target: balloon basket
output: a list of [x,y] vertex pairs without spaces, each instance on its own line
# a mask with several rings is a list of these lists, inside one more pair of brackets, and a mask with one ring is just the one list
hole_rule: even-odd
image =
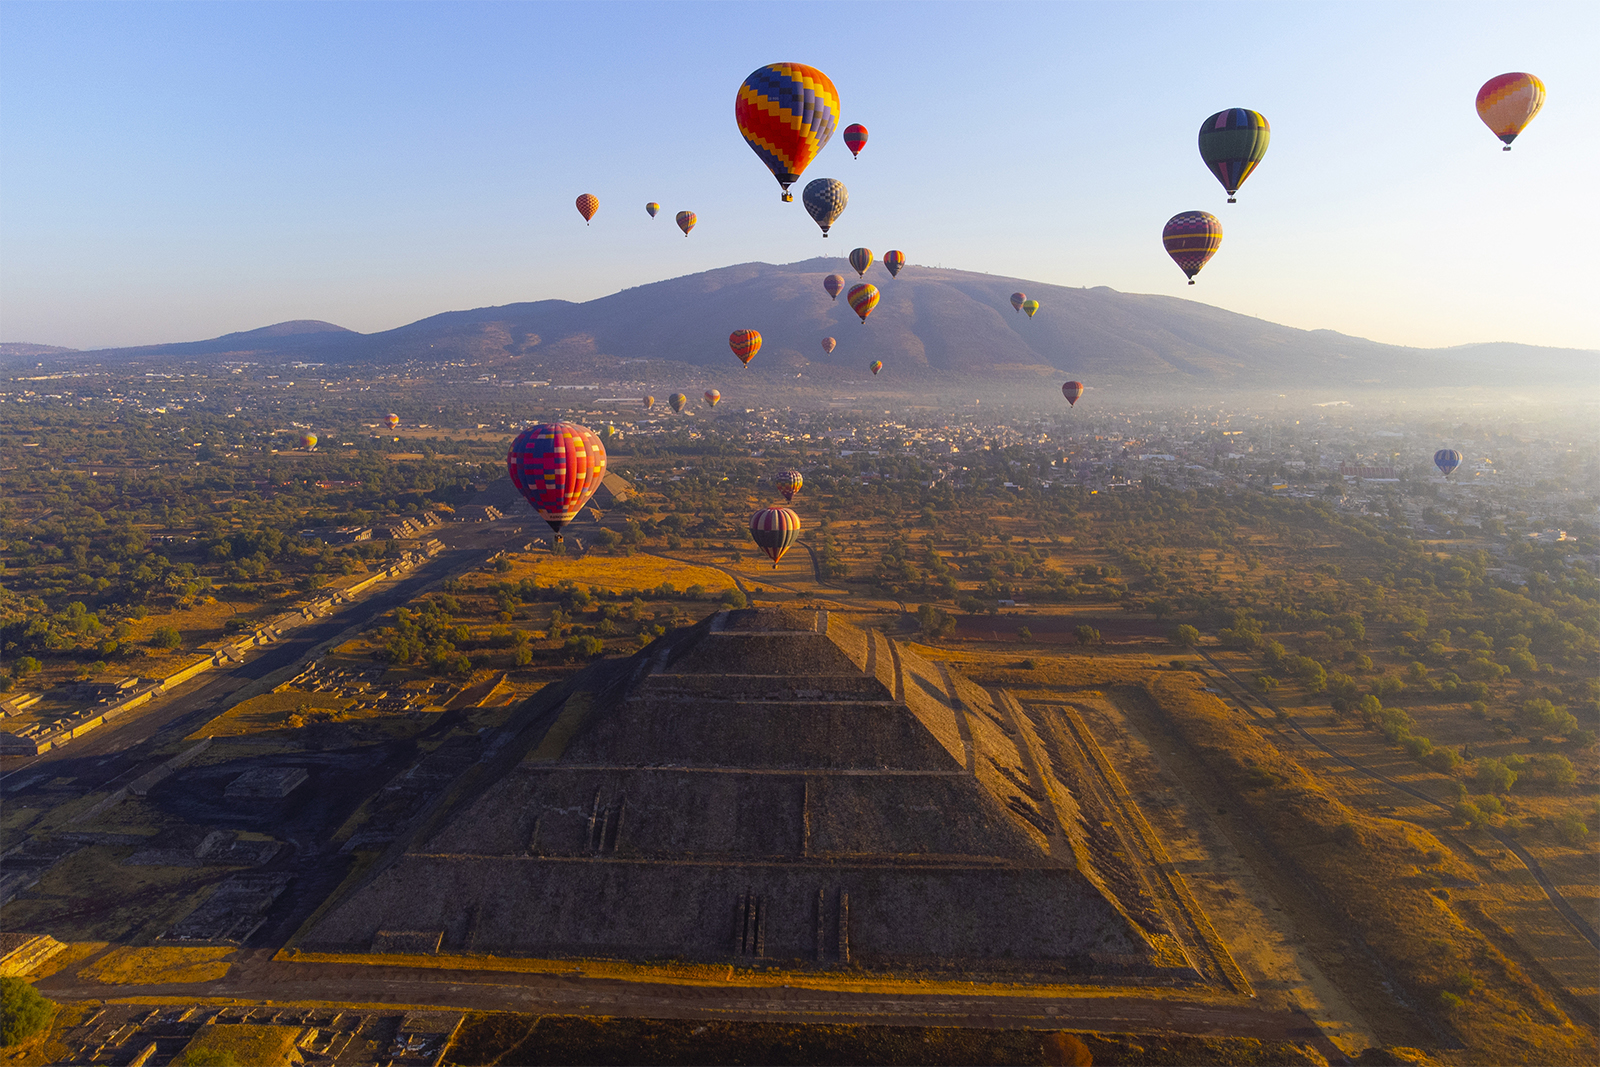
[[788,203],[793,202],[793,194],[785,192],[781,198],[782,202]]
[[1511,145],[1507,145],[1503,147],[1503,152],[1507,152],[1511,151]]
[[1196,284],[1194,280],[1190,279],[1187,284],[1192,286]]
[[1229,197],[1226,203],[1232,204],[1237,202],[1236,197]]

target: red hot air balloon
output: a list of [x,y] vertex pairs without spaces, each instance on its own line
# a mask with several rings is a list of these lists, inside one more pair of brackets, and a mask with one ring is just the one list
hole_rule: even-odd
[[858,123],[848,126],[843,133],[843,138],[846,145],[851,151],[854,158],[858,158],[860,150],[864,147],[868,139],[868,131],[865,126]]
[[837,343],[834,337],[825,337],[821,343],[824,353],[831,353],[835,348]]
[[799,63],[777,63],[760,67],[745,79],[736,96],[735,119],[740,133],[780,184],[785,203],[794,199],[788,190],[833,135],[840,110],[839,94],[830,79],[819,70]]
[[790,470],[777,475],[774,480],[775,485],[787,502],[792,502],[793,498],[801,489],[803,485],[803,478],[800,471]]
[[709,389],[704,392],[703,396],[705,401],[710,407],[715,408],[721,399],[721,395],[719,391],[715,389]]
[[1189,284],[1193,286],[1195,276],[1221,246],[1222,228],[1217,217],[1203,211],[1189,211],[1173,216],[1163,229],[1163,243],[1169,255],[1189,279]]
[[599,203],[598,198],[591,194],[586,193],[579,196],[576,201],[576,205],[579,212],[585,220],[587,225],[598,210]]
[[841,275],[835,274],[828,274],[823,281],[823,286],[825,290],[835,301],[844,288],[845,280]]
[[853,250],[849,256],[850,265],[858,272],[858,276],[864,276],[865,271],[869,269],[874,259],[874,254],[870,248],[861,247]]
[[1062,392],[1064,396],[1068,401],[1070,406],[1075,406],[1076,401],[1082,396],[1085,388],[1082,382],[1074,380],[1065,382],[1062,387]]
[[606,471],[606,451],[598,436],[586,427],[569,421],[531,426],[515,438],[507,457],[508,473],[515,487],[557,534],[557,542],[562,527],[576,517],[598,487]]
[[880,300],[880,292],[875,286],[869,283],[862,283],[852,287],[847,294],[847,299],[851,307],[858,315],[863,325]]
[[1011,294],[1010,301],[1015,311],[1020,312],[1024,304],[1027,300],[1026,294],[1019,292]]
[[697,221],[697,217],[694,212],[686,211],[680,211],[676,216],[675,221],[686,237],[694,227]]
[[315,433],[307,432],[301,435],[300,442],[302,447],[309,451],[316,449],[319,439]]
[[903,252],[898,250],[890,250],[883,258],[884,265],[889,271],[892,277],[896,277],[905,264],[906,258]]
[[799,537],[801,525],[798,515],[788,507],[775,506],[759,510],[751,516],[750,529],[753,540],[773,561],[774,571],[783,556]]
[[739,329],[730,334],[729,341],[730,347],[734,354],[747,366],[759,351],[762,345],[762,336],[758,331],[751,329]]

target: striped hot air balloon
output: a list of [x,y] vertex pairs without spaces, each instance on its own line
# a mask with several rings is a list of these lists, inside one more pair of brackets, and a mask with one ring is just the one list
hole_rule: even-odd
[[874,254],[870,248],[860,247],[853,250],[849,255],[849,261],[852,268],[857,270],[859,276],[864,276],[866,270],[869,269],[874,259]]
[[775,486],[784,497],[787,502],[792,502],[793,498],[801,489],[803,485],[803,478],[800,471],[790,470],[775,476],[774,481]]
[[841,181],[831,178],[818,178],[808,183],[802,195],[802,203],[808,213],[820,227],[825,239],[832,224],[836,221],[848,204],[848,191]]
[[883,366],[882,361],[874,361],[869,365],[869,369],[874,376],[878,375]]
[[817,69],[799,63],[777,63],[764,66],[751,73],[741,85],[736,96],[735,119],[741,135],[779,182],[785,203],[793,200],[789,189],[833,135],[840,110],[839,94],[830,79]]
[[318,444],[319,438],[315,433],[309,432],[304,432],[300,438],[300,443],[303,448],[308,451],[315,450]]
[[1228,195],[1228,203],[1236,202],[1236,193],[1266,154],[1270,138],[1270,125],[1260,113],[1245,108],[1233,108],[1212,115],[1203,123],[1198,136],[1199,151],[1207,167],[1223,186]]
[[1216,252],[1222,239],[1222,228],[1217,217],[1203,211],[1189,211],[1173,216],[1163,228],[1163,243],[1169,255],[1189,279],[1189,285],[1195,284],[1194,277]]
[[571,421],[530,426],[515,438],[507,457],[508,473],[518,491],[558,535],[562,527],[576,517],[601,483],[606,471],[606,451],[598,436],[586,427]]
[[721,399],[721,395],[719,391],[715,389],[710,389],[703,392],[703,397],[708,406],[715,408]]
[[869,283],[863,283],[852,286],[847,295],[847,299],[851,307],[858,315],[863,325],[880,300],[880,292],[875,286]]
[[762,336],[758,331],[751,329],[741,329],[733,332],[729,338],[730,348],[739,360],[747,366],[759,351],[762,345]]
[[1022,309],[1027,316],[1031,319],[1041,307],[1040,302],[1035,299],[1030,299],[1023,302]]
[[1462,453],[1454,449],[1441,449],[1435,453],[1433,460],[1436,466],[1444,476],[1448,476],[1461,465],[1463,458]]
[[843,291],[845,284],[845,280],[843,276],[836,274],[828,274],[823,281],[823,286],[826,292],[836,301],[839,294]]
[[883,264],[890,273],[892,277],[896,277],[906,262],[904,252],[897,250],[891,250],[884,255]]
[[577,209],[585,220],[587,225],[598,210],[599,203],[598,198],[591,194],[586,193],[579,196],[576,201]]
[[1016,292],[1011,295],[1010,301],[1015,311],[1020,312],[1024,304],[1028,298],[1023,292]]
[[864,125],[858,123],[848,126],[843,132],[843,138],[846,145],[850,150],[854,158],[858,158],[860,150],[864,147],[868,139],[868,130]]
[[385,425],[391,430],[397,428],[400,422],[400,417],[394,413],[388,413],[385,418]]
[[656,217],[660,209],[660,204],[656,202],[649,202],[645,205],[645,209],[651,218]]
[[1083,395],[1085,387],[1081,381],[1072,380],[1064,383],[1062,387],[1062,392],[1064,396],[1068,401],[1070,406],[1075,406],[1076,401]]
[[697,220],[696,214],[690,211],[681,211],[677,213],[675,221],[686,237],[687,237],[696,224]]
[[821,344],[822,348],[825,353],[831,353],[835,349],[837,342],[832,336],[823,338]]
[[1528,73],[1512,72],[1491,78],[1479,90],[1476,99],[1476,108],[1481,119],[1504,144],[1503,151],[1510,151],[1511,144],[1541,109],[1545,96],[1545,86],[1539,78]]
[[681,413],[687,404],[688,400],[686,394],[681,392],[673,394],[669,398],[669,405],[675,413]]
[[775,506],[762,509],[753,514],[750,521],[750,529],[753,540],[773,561],[774,571],[783,556],[799,537],[801,525],[798,515],[789,507]]

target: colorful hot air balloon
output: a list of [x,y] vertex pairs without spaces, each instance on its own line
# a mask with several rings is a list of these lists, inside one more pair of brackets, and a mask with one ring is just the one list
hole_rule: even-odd
[[837,123],[840,107],[838,92],[829,78],[817,69],[798,63],[779,63],[762,66],[745,79],[736,96],[735,117],[740,133],[781,185],[783,201],[793,201],[789,189],[832,136]]
[[788,507],[776,506],[762,509],[753,514],[750,521],[750,529],[753,540],[773,561],[774,571],[783,556],[799,537],[801,525],[798,515]]
[[1189,284],[1194,285],[1194,277],[1219,248],[1222,237],[1220,221],[1214,216],[1204,211],[1190,211],[1173,216],[1163,228],[1163,243],[1169,255],[1189,279]]
[[1270,139],[1270,125],[1260,113],[1248,109],[1234,108],[1214,114],[1203,123],[1198,136],[1199,151],[1207,167],[1227,191],[1229,204],[1236,202],[1235,194],[1265,155]]
[[646,395],[643,399],[643,406],[646,411],[650,410],[653,406],[655,402],[655,397]]
[[874,361],[869,365],[869,369],[875,377],[883,367],[882,361]]
[[645,209],[651,218],[656,217],[660,209],[660,204],[656,202],[650,202],[645,205]]
[[890,273],[892,277],[896,277],[905,263],[905,256],[903,252],[898,250],[891,250],[883,257],[883,264]]
[[1076,401],[1082,396],[1085,388],[1082,382],[1074,380],[1063,383],[1062,392],[1064,396],[1068,401],[1070,406],[1075,406]]
[[669,404],[675,413],[681,413],[687,404],[688,400],[687,396],[683,393],[679,392],[674,394],[669,397]]
[[316,449],[319,439],[315,433],[307,432],[301,435],[300,440],[301,447],[309,451]]
[[1500,75],[1490,79],[1479,90],[1476,99],[1476,108],[1481,119],[1504,143],[1503,151],[1510,151],[1511,144],[1543,106],[1546,88],[1540,79],[1531,74],[1515,72]]
[[515,487],[559,536],[561,527],[576,517],[601,483],[606,471],[606,451],[600,439],[586,427],[572,422],[559,422],[551,424],[537,424],[526,429],[515,439],[507,456],[508,473]]
[[1030,319],[1034,316],[1041,306],[1039,301],[1032,299],[1028,299],[1022,305],[1022,309]]
[[733,332],[729,338],[730,348],[740,361],[747,366],[759,351],[762,345],[762,336],[758,331],[751,329],[741,329]]
[[858,315],[863,325],[880,300],[880,292],[875,286],[869,283],[863,283],[852,286],[847,295],[847,299],[851,307]]
[[715,389],[708,389],[703,394],[704,399],[710,407],[715,408],[721,399],[721,395],[719,391]]
[[400,417],[394,413],[389,413],[385,418],[385,423],[390,430],[397,428],[400,422]]
[[836,301],[838,296],[843,290],[845,283],[843,276],[836,274],[828,274],[823,281],[823,286],[826,292]]
[[1020,312],[1023,305],[1028,299],[1024,293],[1020,292],[1011,294],[1010,301],[1015,310]]
[[576,201],[576,205],[579,212],[588,224],[598,209],[599,203],[598,198],[591,194],[586,193],[579,196]]
[[620,434],[614,424],[608,423],[602,432],[602,439],[606,442],[610,442],[618,438]]
[[835,349],[837,342],[832,336],[823,338],[821,344],[822,348],[825,353],[830,353]]
[[853,250],[849,255],[850,266],[858,271],[858,276],[864,276],[865,272],[872,264],[874,257],[871,249],[861,247]]
[[1452,449],[1441,449],[1435,453],[1433,460],[1436,466],[1444,476],[1448,476],[1459,467],[1463,460],[1462,452]]
[[824,237],[848,204],[848,191],[840,180],[829,178],[817,178],[808,183],[802,195],[803,206],[820,227]]
[[801,489],[803,485],[803,478],[800,471],[790,470],[775,476],[774,481],[775,486],[784,497],[787,502],[792,502],[793,498]]
[[851,151],[854,158],[858,158],[860,150],[864,147],[868,139],[868,129],[863,125],[858,123],[848,126],[843,132],[843,138],[846,145]]
[[677,213],[675,221],[686,237],[694,227],[697,221],[697,217],[694,212],[686,211],[681,211]]

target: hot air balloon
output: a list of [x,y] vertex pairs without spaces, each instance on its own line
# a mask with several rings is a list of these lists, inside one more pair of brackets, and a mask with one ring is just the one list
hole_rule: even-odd
[[598,198],[591,194],[586,193],[579,196],[576,201],[576,205],[579,212],[588,224],[598,209],[599,203]]
[[1010,301],[1015,310],[1020,312],[1023,305],[1028,299],[1024,293],[1020,292],[1011,294]]
[[669,397],[669,404],[675,413],[681,413],[684,409],[687,403],[688,397],[683,393],[679,392],[674,394]]
[[803,478],[800,471],[790,470],[775,476],[774,481],[775,486],[784,497],[787,502],[792,502],[795,495],[799,492],[803,485]]
[[620,434],[614,424],[608,423],[602,432],[603,441],[610,442],[618,438]]
[[822,339],[821,345],[825,353],[831,353],[835,348],[837,343],[835,339],[830,336]]
[[389,413],[385,418],[385,423],[390,430],[397,428],[400,422],[399,416],[394,413]]
[[1082,382],[1074,380],[1063,383],[1062,392],[1064,396],[1068,401],[1070,406],[1075,406],[1076,401],[1082,396],[1085,388]]
[[849,255],[850,266],[858,271],[858,276],[864,276],[865,271],[871,266],[874,256],[871,249],[861,247],[853,250]]
[[1546,88],[1538,77],[1525,73],[1506,73],[1490,79],[1477,91],[1476,106],[1480,118],[1504,143],[1503,151],[1510,151],[1511,144],[1543,106]]
[[840,112],[839,95],[829,77],[814,68],[799,63],[776,63],[757,68],[741,85],[736,96],[735,117],[740,133],[781,185],[783,201],[793,201],[789,188],[831,138]]
[[300,443],[303,448],[308,451],[316,449],[319,439],[315,433],[305,432],[300,436]]
[[1034,299],[1030,299],[1023,302],[1022,309],[1030,319],[1034,316],[1041,306],[1039,301]]
[[898,250],[891,250],[883,257],[883,264],[890,273],[892,277],[896,277],[905,263],[905,256],[903,252]]
[[1207,167],[1227,191],[1229,204],[1236,202],[1235,194],[1266,154],[1270,138],[1270,125],[1260,113],[1248,109],[1234,108],[1214,114],[1203,123],[1198,136],[1199,151]]
[[750,527],[753,540],[773,561],[774,571],[783,556],[799,537],[801,525],[798,515],[788,507],[775,506],[758,510],[751,516]]
[[1189,279],[1189,284],[1194,285],[1194,277],[1219,248],[1222,237],[1220,221],[1214,216],[1204,211],[1190,211],[1173,216],[1163,228],[1163,243],[1169,255]]
[[1459,467],[1463,460],[1462,452],[1452,449],[1441,449],[1435,453],[1433,460],[1436,466],[1444,476],[1448,476]]
[[851,151],[854,158],[858,158],[860,150],[864,147],[868,139],[868,131],[865,126],[858,123],[849,126],[844,130],[843,135],[844,142]]
[[715,408],[721,399],[721,395],[719,391],[715,389],[708,389],[703,394],[704,400],[710,407]]
[[576,517],[601,483],[606,471],[606,451],[599,438],[586,427],[572,422],[559,422],[551,424],[537,424],[526,429],[515,439],[507,456],[508,473],[516,488],[558,535],[563,526]]
[[852,286],[847,295],[847,299],[851,307],[858,315],[863,325],[880,300],[880,292],[875,286],[869,283],[863,283]]
[[697,221],[697,217],[694,212],[686,211],[681,211],[677,213],[675,221],[686,237],[694,227]]
[[838,296],[843,290],[845,283],[843,276],[836,274],[830,274],[823,279],[823,286],[826,292],[836,301]]
[[842,181],[830,178],[817,178],[808,183],[802,195],[802,204],[820,228],[826,239],[830,228],[848,204],[848,192]]
[[660,208],[660,204],[656,202],[650,202],[645,205],[645,209],[651,218],[655,218]]
[[875,377],[883,367],[882,361],[875,361],[869,364],[869,369]]
[[643,406],[647,411],[651,409],[655,402],[655,397],[646,395],[643,399]]
[[751,329],[739,329],[730,334],[729,340],[730,348],[740,361],[747,366],[759,351],[762,345],[762,336],[758,331]]

